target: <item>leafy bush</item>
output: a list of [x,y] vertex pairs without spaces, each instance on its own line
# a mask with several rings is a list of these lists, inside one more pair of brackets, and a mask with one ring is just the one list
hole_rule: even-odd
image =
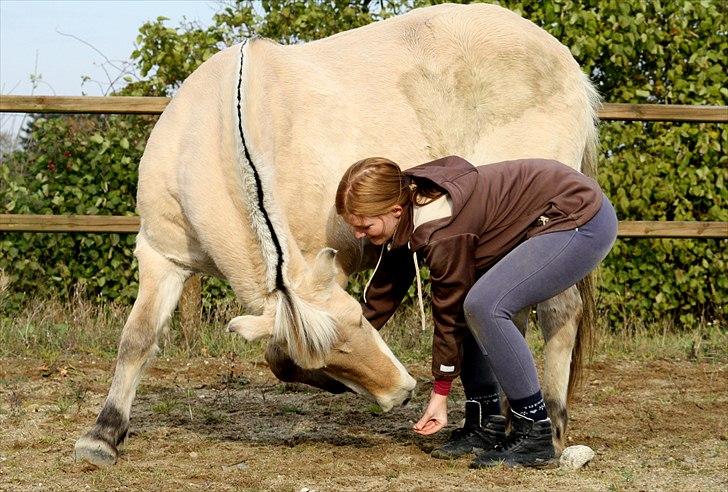
[[[640,123],[610,123],[602,127],[601,133],[604,152],[599,179],[607,195],[612,199],[621,220],[713,221],[728,221],[726,182],[725,130],[708,124]],[[602,271],[602,304],[607,307],[613,322],[636,316],[645,320],[668,316],[686,327],[701,321],[725,318],[724,307],[728,285],[728,256],[724,240],[708,239],[625,239],[619,240],[605,262]]]
[[[680,2],[597,0],[576,3],[570,0],[498,2],[539,24],[568,46],[608,102],[726,105],[725,68],[727,64],[726,11],[718,1]],[[62,117],[35,120],[22,150],[5,157],[0,165],[0,206],[3,213],[68,213],[133,214],[137,164],[153,118],[111,116],[106,118]],[[599,181],[615,205],[620,220],[728,220],[726,128],[715,124],[635,123],[606,123],[601,126],[602,151]],[[223,5],[209,28],[187,23],[175,29],[167,26],[164,17],[142,25],[132,57],[144,79],[130,84],[122,93],[129,95],[170,95],[190,72],[222,47],[253,33],[288,42],[316,39],[419,6],[440,2],[396,0],[384,2],[295,2],[291,0],[263,1],[256,9],[253,2],[240,0]],[[615,324],[632,317],[645,320],[669,318],[688,328],[703,319],[723,321],[728,288],[726,240],[620,239],[602,268],[601,305]],[[136,276],[132,259],[133,236],[76,234],[4,234],[0,240],[0,268],[10,274],[13,304],[17,306],[28,293],[68,295],[77,279],[85,282],[88,293],[129,303],[135,294]],[[360,293],[367,275],[357,276],[350,291]],[[224,289],[223,283],[212,283],[207,292],[221,293]],[[211,306],[215,299],[208,294],[204,305]]]
[[[2,213],[27,214],[134,215],[138,162],[155,118],[123,116],[97,117],[70,117],[35,118],[28,129],[29,138],[22,150],[4,156],[0,170],[0,175],[7,186],[0,188],[0,203],[4,204]],[[136,237],[127,234],[45,233],[5,233],[0,240],[0,268],[7,273],[11,288],[9,306],[17,308],[28,296],[55,296],[68,297],[79,282],[90,295],[127,302],[136,296],[137,274],[132,254]]]

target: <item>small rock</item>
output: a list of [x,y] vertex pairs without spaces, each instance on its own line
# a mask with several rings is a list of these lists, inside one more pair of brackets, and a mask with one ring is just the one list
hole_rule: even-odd
[[190,452],[189,455],[191,458],[195,459],[199,456],[198,453],[193,451],[194,452]]
[[228,466],[224,466],[222,467],[223,471],[246,470],[245,469],[249,468],[249,464],[248,466],[245,462],[241,462],[234,465]]
[[565,468],[575,470],[581,468],[593,459],[596,453],[589,447],[584,445],[574,445],[566,448],[562,453],[560,459],[560,465]]

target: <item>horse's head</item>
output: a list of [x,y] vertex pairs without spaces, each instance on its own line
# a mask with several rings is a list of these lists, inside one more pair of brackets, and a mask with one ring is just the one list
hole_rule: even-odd
[[283,346],[296,364],[304,369],[320,370],[356,392],[373,398],[386,411],[409,400],[416,383],[384,342],[379,334],[363,316],[360,304],[346,292],[336,281],[335,249],[324,248],[317,256],[312,266],[302,273],[292,291],[280,292],[275,300],[271,300],[261,316],[240,316],[231,321],[229,328],[250,340],[272,335],[275,342]]

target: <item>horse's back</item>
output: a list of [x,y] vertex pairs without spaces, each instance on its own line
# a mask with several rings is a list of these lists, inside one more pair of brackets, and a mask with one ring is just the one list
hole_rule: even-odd
[[[453,153],[481,163],[528,157],[554,158],[578,169],[586,142],[593,140],[595,93],[567,48],[538,26],[512,12],[493,5],[448,5],[413,10],[406,14],[306,44],[291,46],[261,45],[257,59],[263,72],[276,74],[266,78],[268,85],[259,84],[260,97],[275,97],[286,102],[287,115],[277,117],[273,134],[283,134],[287,128],[295,132],[289,144],[278,145],[281,166],[295,163],[298,169],[308,159],[323,166],[342,166],[368,155],[383,155],[408,166]],[[261,93],[273,89],[278,95]]]
[[198,242],[198,225],[192,210],[225,199],[231,183],[236,182],[233,164],[236,160],[233,118],[236,76],[240,46],[236,45],[219,52],[206,61],[185,80],[163,112],[150,135],[139,165],[139,176],[137,196],[137,209],[142,221],[141,231],[151,246],[182,264],[191,265],[209,273],[217,273]]

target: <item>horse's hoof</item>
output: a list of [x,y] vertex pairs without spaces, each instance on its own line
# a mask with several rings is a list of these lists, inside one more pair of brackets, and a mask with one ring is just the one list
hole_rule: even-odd
[[115,447],[104,441],[95,437],[85,435],[78,439],[74,448],[74,456],[76,461],[80,461],[84,460],[98,466],[109,466],[115,464],[117,460],[118,452]]

